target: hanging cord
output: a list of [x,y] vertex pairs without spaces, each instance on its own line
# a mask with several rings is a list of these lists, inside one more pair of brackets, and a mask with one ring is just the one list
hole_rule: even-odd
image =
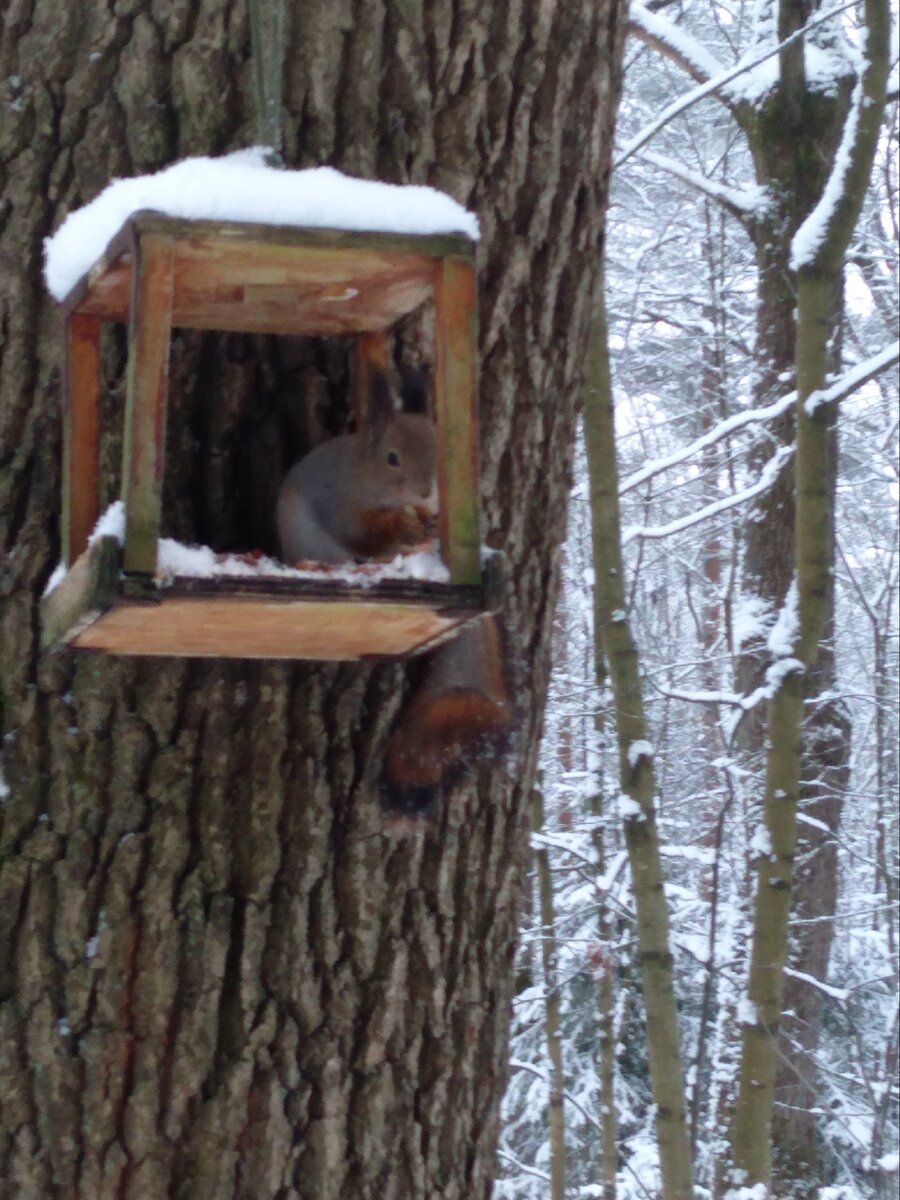
[[284,44],[284,0],[248,0],[250,23],[258,135],[260,144],[267,149],[266,162],[274,167],[283,165],[282,157],[281,108]]

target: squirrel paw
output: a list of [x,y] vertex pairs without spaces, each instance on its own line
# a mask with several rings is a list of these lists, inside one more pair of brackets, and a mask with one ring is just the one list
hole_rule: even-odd
[[410,552],[412,548],[416,548],[429,541],[433,531],[432,527],[436,524],[434,517],[426,510],[416,506],[407,506],[397,510],[394,525],[394,531],[397,541],[405,553]]
[[[408,505],[403,507],[369,509],[359,518],[363,533],[354,549],[360,557],[375,559],[380,558],[391,558],[398,553],[406,552],[409,547],[419,547],[431,538],[430,523],[433,519],[426,509],[420,510],[414,506]],[[423,513],[430,518],[428,523],[424,518]]]

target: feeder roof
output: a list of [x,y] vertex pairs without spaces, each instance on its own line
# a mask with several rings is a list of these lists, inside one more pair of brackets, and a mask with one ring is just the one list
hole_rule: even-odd
[[112,182],[92,202],[70,214],[53,236],[45,241],[45,277],[50,292],[58,300],[64,299],[104,253],[112,238],[135,213],[148,210],[179,218],[307,228],[418,235],[461,234],[473,240],[478,238],[478,219],[450,197],[428,186],[398,185],[348,177],[328,166],[292,172],[265,165],[263,148],[253,148],[218,158],[198,157],[185,159],[156,173]]

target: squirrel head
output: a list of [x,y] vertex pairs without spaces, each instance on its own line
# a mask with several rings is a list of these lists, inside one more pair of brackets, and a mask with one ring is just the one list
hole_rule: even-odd
[[413,505],[433,513],[437,511],[436,472],[436,432],[434,422],[423,412],[395,411],[386,376],[378,371],[373,377],[367,425],[363,433],[363,452],[367,487],[379,506],[398,507]]

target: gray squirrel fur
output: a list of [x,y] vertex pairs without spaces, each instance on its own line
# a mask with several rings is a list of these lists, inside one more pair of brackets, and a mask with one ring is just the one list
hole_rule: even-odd
[[[356,432],[339,436],[320,444],[290,469],[279,491],[276,516],[282,561],[289,564],[305,560],[334,563],[384,556],[427,538],[427,519],[436,513],[436,439],[434,423],[422,412],[395,411],[386,375],[379,371],[373,376],[366,427]],[[406,403],[422,404],[425,393],[408,376],[403,380]]]

